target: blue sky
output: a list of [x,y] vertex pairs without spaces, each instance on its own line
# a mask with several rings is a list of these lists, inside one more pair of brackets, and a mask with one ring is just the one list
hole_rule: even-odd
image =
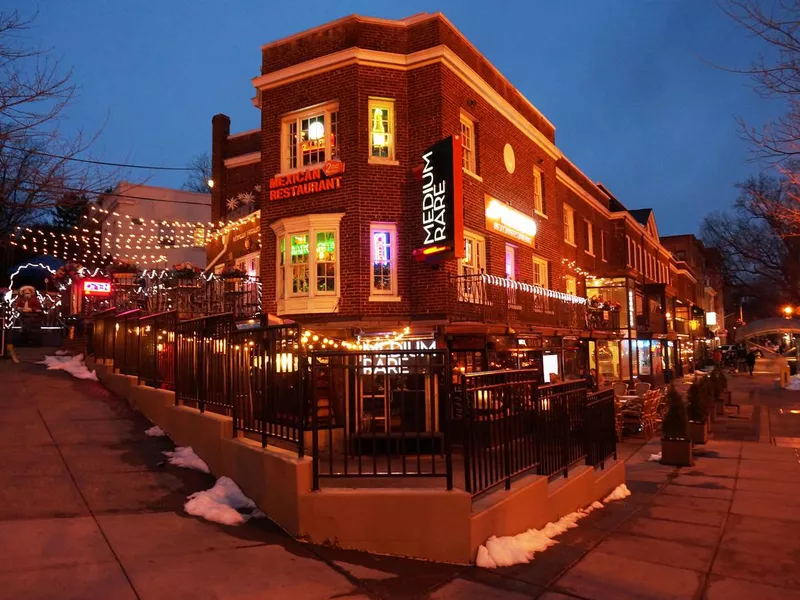
[[[107,160],[183,167],[193,155],[210,149],[210,119],[219,112],[230,114],[234,132],[258,127],[259,115],[251,103],[251,78],[258,75],[261,44],[351,13],[397,19],[419,12],[442,11],[493,64],[555,124],[557,145],[590,177],[607,185],[629,208],[654,207],[661,235],[696,231],[704,213],[729,206],[737,195],[733,185],[760,167],[750,162],[749,145],[740,139],[735,118],[739,117],[758,125],[779,112],[780,106],[757,97],[746,76],[729,73],[715,66],[747,67],[762,47],[732,23],[713,0],[515,0],[507,2],[464,0],[434,2],[328,1],[306,0],[301,3],[253,0],[39,0],[39,17],[31,38],[51,48],[72,68],[80,91],[64,127],[93,131],[104,127],[92,155]],[[155,185],[180,186],[184,177],[181,173],[140,173]],[[0,0],[2,8],[27,7],[27,3]]]

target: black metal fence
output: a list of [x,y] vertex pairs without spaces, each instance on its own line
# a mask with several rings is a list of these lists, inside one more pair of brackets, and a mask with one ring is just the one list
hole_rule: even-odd
[[234,434],[238,431],[259,435],[263,446],[267,445],[269,439],[285,441],[297,445],[299,457],[304,455],[304,427],[306,418],[303,371],[304,360],[300,339],[300,328],[296,325],[280,325],[260,328],[249,331],[240,331],[233,334],[230,349],[231,396]]
[[605,467],[605,461],[611,458],[616,459],[616,442],[614,393],[613,389],[608,389],[589,394],[587,398],[585,422],[586,458],[587,464],[596,467]]
[[176,329],[178,321],[177,310],[161,313],[139,318],[139,365],[138,370],[139,382],[157,388],[175,389],[176,376]]
[[230,395],[230,367],[228,355],[233,333],[236,330],[233,313],[217,315],[179,322],[176,327],[176,373],[175,380],[176,404],[194,405],[202,412],[209,406],[225,414],[230,414],[233,407]]
[[97,360],[102,360],[113,359],[114,343],[113,345],[115,328],[114,327],[116,312],[115,307],[108,310],[95,314],[93,323],[91,347],[92,352]]
[[541,450],[539,474],[552,477],[562,474],[567,477],[569,468],[585,460],[585,434],[584,430],[587,389],[584,381],[566,381],[568,382],[544,385],[537,387],[539,415],[536,431]]
[[321,478],[405,478],[444,478],[448,489],[452,489],[452,458],[448,430],[450,407],[449,380],[449,354],[443,351],[398,349],[396,350],[348,352],[316,352],[308,354],[306,372],[310,417],[312,452],[314,460],[314,487],[318,490]]
[[114,322],[114,351],[113,356],[114,366],[122,375],[137,375],[139,362],[139,322],[140,312],[137,308],[116,315]]

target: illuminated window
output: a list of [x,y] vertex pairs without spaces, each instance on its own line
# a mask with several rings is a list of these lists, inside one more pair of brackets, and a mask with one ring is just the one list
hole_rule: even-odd
[[462,168],[471,173],[477,174],[476,166],[475,147],[475,130],[473,121],[463,114],[461,114],[460,121],[462,148]]
[[533,206],[535,212],[544,215],[544,198],[543,175],[542,170],[535,166],[534,165],[533,174]]
[[577,295],[577,281],[576,277],[569,275],[565,276],[565,293],[575,296]]
[[575,245],[575,236],[574,213],[574,209],[564,203],[563,208],[564,240],[571,245]]
[[371,249],[370,253],[371,267],[370,290],[370,300],[383,300],[397,296],[397,264],[396,255],[397,241],[396,228],[395,224],[377,223],[371,223],[370,230]]
[[281,219],[270,225],[276,236],[276,293],[278,314],[323,313],[335,312],[338,308],[339,285],[339,224],[343,215],[338,213],[306,215]]
[[337,135],[338,131],[338,104],[332,104],[284,117],[282,124],[284,140],[282,147],[282,162],[284,171],[320,165],[327,161],[338,157]]
[[585,252],[590,255],[594,256],[594,234],[593,225],[589,220],[584,220]]
[[394,161],[394,100],[369,98],[370,161]]
[[533,284],[543,288],[549,288],[548,261],[538,257],[533,257]]
[[485,242],[484,238],[476,234],[464,231],[464,256],[459,262],[459,275],[477,275],[485,272]]

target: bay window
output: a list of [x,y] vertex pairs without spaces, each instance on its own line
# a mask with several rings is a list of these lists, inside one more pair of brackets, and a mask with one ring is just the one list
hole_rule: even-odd
[[370,301],[386,301],[399,300],[397,285],[397,240],[396,225],[389,223],[370,223],[370,260],[371,264],[370,283]]
[[343,214],[338,213],[310,215],[282,219],[270,225],[276,236],[276,294],[279,314],[333,312],[337,307],[340,293],[339,242],[339,225]]
[[282,161],[282,168],[284,172],[323,164],[327,161],[338,157],[337,135],[338,131],[338,104],[333,103],[305,110],[285,116],[282,120],[282,135],[283,141],[281,145]]

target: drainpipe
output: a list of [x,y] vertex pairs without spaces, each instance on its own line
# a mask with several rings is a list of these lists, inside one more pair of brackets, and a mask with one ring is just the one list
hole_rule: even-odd
[[229,245],[230,237],[231,233],[229,231],[223,235],[223,246],[221,250],[218,255],[209,262],[203,273],[205,276],[210,272],[223,256],[227,250]]

